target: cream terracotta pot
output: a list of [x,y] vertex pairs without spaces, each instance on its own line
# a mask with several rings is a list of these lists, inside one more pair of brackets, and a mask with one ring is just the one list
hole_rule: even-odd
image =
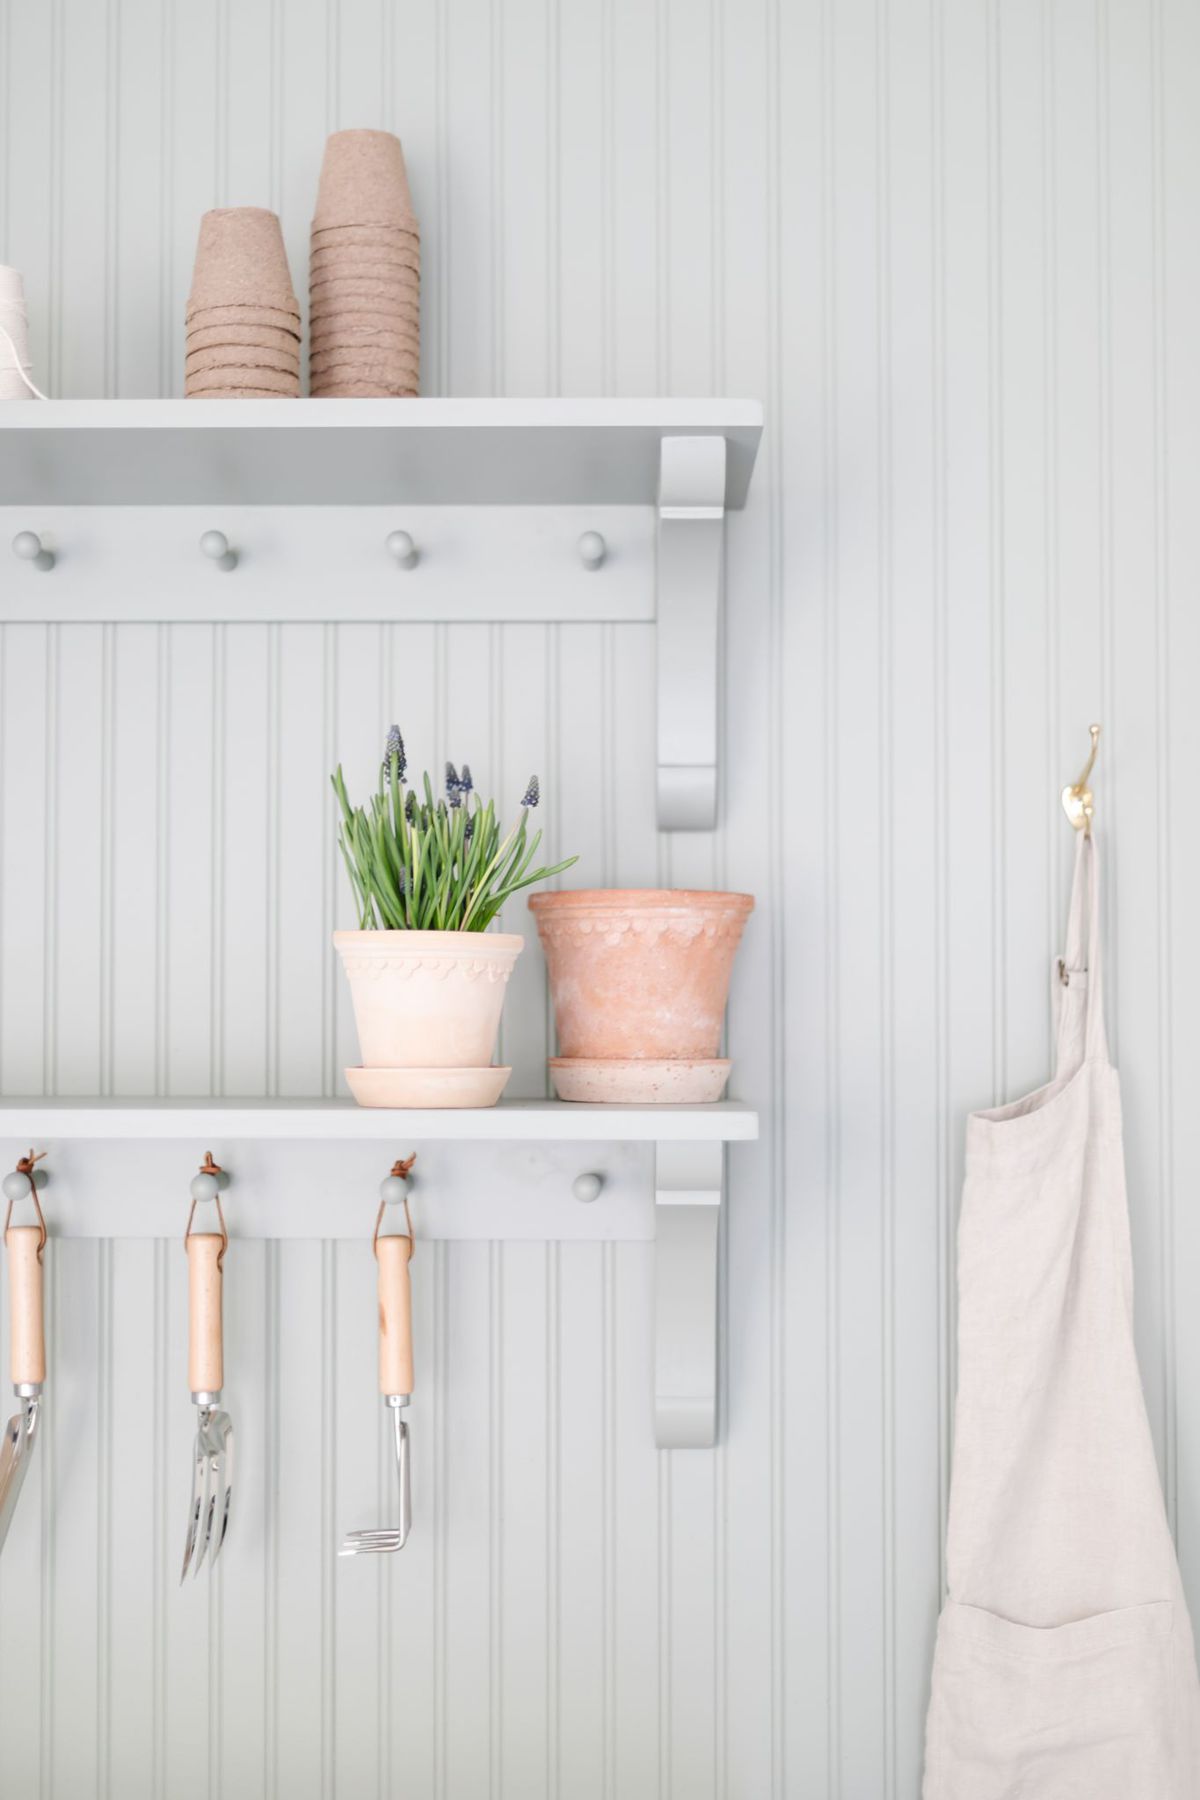
[[468,1106],[494,1104],[512,1070],[491,1067],[507,983],[524,942],[520,935],[454,931],[346,930],[333,934],[349,982],[363,1067],[345,1071],[352,1091],[362,1104],[382,1106]]
[[582,890],[536,895],[529,900],[546,956],[555,1008],[560,1056],[551,1065],[557,1091],[564,1099],[633,1101],[718,1099],[730,1067],[717,1056],[735,952],[754,902],[747,894],[676,890]]

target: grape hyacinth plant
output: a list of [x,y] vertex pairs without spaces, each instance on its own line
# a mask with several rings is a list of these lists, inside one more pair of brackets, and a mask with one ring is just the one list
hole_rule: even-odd
[[405,784],[407,757],[400,729],[394,724],[388,733],[377,790],[365,808],[351,805],[340,765],[331,779],[341,812],[339,838],[362,930],[485,931],[512,893],[563,872],[578,859],[574,855],[552,866],[530,868],[543,836],[540,830],[529,833],[530,814],[540,799],[538,779],[532,776],[523,797],[518,822],[502,837],[493,801],[481,802],[468,765],[446,764],[445,797],[436,799],[428,772],[422,776],[421,792]]

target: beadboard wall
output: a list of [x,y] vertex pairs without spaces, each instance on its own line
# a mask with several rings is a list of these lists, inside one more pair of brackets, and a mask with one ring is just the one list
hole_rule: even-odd
[[[345,913],[324,778],[337,756],[361,782],[396,717],[419,764],[453,756],[514,802],[536,768],[553,851],[579,850],[581,883],[731,885],[758,895],[729,1013],[736,1095],[763,1105],[763,1140],[733,1150],[724,1246],[722,1440],[716,1454],[654,1452],[649,1407],[650,1245],[424,1244],[416,1255],[415,1530],[400,1558],[338,1565],[338,1530],[372,1519],[390,1481],[375,1386],[370,1245],[237,1242],[228,1262],[228,1393],[239,1436],[237,1515],[217,1580],[177,1588],[189,1459],[184,1258],[177,1242],[56,1242],[48,1252],[51,1382],[42,1442],[0,1568],[0,1709],[4,1796],[464,1800],[915,1800],[944,1521],[953,1376],[953,1250],[964,1114],[1043,1080],[1050,1051],[1048,989],[1073,845],[1056,796],[1084,758],[1090,719],[1106,724],[1096,786],[1106,865],[1112,1035],[1124,1075],[1142,1363],[1150,1414],[1194,1608],[1200,1611],[1200,1107],[1200,848],[1193,822],[1200,771],[1200,238],[1200,14],[1180,0],[236,0],[2,0],[0,256],[26,271],[38,378],[58,396],[178,394],[184,300],[200,210],[245,201],[281,210],[299,290],[322,137],[335,126],[384,125],[403,134],[424,231],[424,390],[444,394],[745,394],[765,400],[769,427],[747,511],[729,523],[722,823],[715,835],[661,839],[654,830],[650,627],[8,626],[0,634],[0,1091],[302,1095],[334,1092],[353,1037],[328,938]],[[543,1093],[550,1016],[534,947],[512,987],[503,1044],[519,1094]]]

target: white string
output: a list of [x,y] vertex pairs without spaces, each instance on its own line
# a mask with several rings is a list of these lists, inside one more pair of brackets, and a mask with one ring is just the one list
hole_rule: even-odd
[[36,399],[44,400],[48,398],[33,382],[25,366],[21,361],[16,344],[4,324],[0,320],[0,334],[7,343],[13,357],[13,365],[32,394]]

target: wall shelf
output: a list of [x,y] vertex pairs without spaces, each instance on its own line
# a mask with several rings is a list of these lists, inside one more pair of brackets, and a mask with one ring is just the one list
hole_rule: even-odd
[[729,1101],[706,1105],[592,1105],[554,1101],[511,1101],[480,1109],[378,1109],[358,1107],[351,1099],[251,1100],[191,1098],[118,1099],[6,1098],[0,1105],[0,1142],[19,1143],[32,1136],[40,1145],[55,1140],[180,1140],[204,1150],[211,1140],[234,1142],[258,1140],[370,1142],[405,1147],[428,1142],[722,1142],[752,1139],[758,1136],[758,1114],[751,1106]]
[[[725,1145],[758,1137],[756,1109],[733,1101],[701,1106],[589,1106],[550,1101],[510,1102],[491,1109],[448,1111],[362,1109],[345,1100],[84,1099],[8,1099],[0,1104],[0,1161],[9,1169],[31,1147],[46,1152],[44,1206],[54,1237],[182,1237],[190,1178],[207,1149],[232,1176],[224,1203],[232,1237],[364,1239],[372,1230],[380,1180],[394,1158],[417,1151],[412,1205],[419,1238],[462,1240],[655,1242],[655,1364],[653,1388],[656,1440],[663,1447],[706,1447],[715,1442],[717,1375],[717,1236],[725,1185]],[[599,1192],[589,1199],[579,1177],[599,1176]],[[13,1216],[25,1223],[23,1202]]]
[[0,489],[6,504],[33,507],[141,505],[212,506],[594,505],[652,506],[658,501],[660,445],[668,437],[718,437],[729,446],[722,500],[727,510],[744,507],[762,428],[762,406],[746,400],[608,399],[229,400],[61,400],[0,408]]
[[653,622],[657,631],[657,820],[661,829],[712,829],[717,817],[717,675],[726,513],[744,507],[762,430],[760,404],[742,400],[433,400],[60,401],[0,407],[0,534],[19,554],[0,554],[0,622],[534,621]]

